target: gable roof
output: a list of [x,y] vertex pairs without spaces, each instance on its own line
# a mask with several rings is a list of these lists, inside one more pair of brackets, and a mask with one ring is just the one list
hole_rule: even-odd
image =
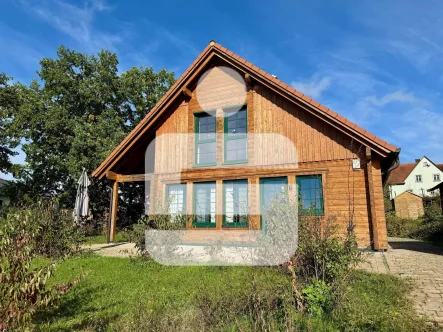
[[404,184],[406,179],[412,171],[413,171],[417,164],[415,163],[407,163],[403,164],[400,164],[398,167],[391,171],[387,181],[388,184],[395,185],[399,185]]
[[423,199],[423,197],[412,192],[408,191],[405,191],[393,198],[393,200],[395,200],[403,195],[412,195],[418,197],[419,199]]
[[424,159],[425,159],[441,171],[443,172],[443,164],[436,164],[426,156],[423,156],[418,162],[401,164],[395,169],[390,172],[387,182],[387,184],[394,185],[400,185],[404,184],[406,179],[412,172],[419,163]]
[[108,170],[112,168],[138,139],[149,129],[159,116],[186,87],[186,84],[196,78],[211,58],[217,56],[238,70],[249,74],[252,79],[259,82],[272,90],[277,92],[317,117],[334,126],[339,130],[347,134],[357,141],[370,147],[384,157],[393,152],[399,152],[396,147],[379,138],[316,101],[300,92],[254,65],[222,46],[211,40],[209,44],[145,117],[111,153],[92,174],[93,177],[103,178]]

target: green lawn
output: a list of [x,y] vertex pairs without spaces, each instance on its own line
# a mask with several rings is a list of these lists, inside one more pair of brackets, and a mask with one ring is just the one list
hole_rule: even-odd
[[[146,330],[168,330],[185,331],[200,330],[207,326],[222,331],[241,331],[234,326],[246,326],[243,331],[251,330],[245,322],[250,319],[249,307],[252,301],[250,295],[255,294],[253,302],[261,314],[267,315],[274,310],[276,319],[282,319],[279,307],[284,305],[284,299],[288,299],[290,280],[281,270],[275,268],[227,267],[166,267],[149,260],[103,257],[92,254],[88,254],[68,259],[59,265],[51,283],[65,282],[80,274],[86,274],[86,278],[68,293],[64,295],[57,308],[38,313],[34,322],[39,331],[60,331],[83,330],[91,331]],[[367,330],[384,331],[421,330],[424,326],[412,312],[409,304],[405,298],[409,291],[408,285],[395,277],[370,274],[357,271],[339,311],[330,316],[315,319],[307,316],[299,316],[292,312],[290,317],[285,318],[298,326],[299,330],[316,331],[363,331]],[[253,272],[255,277],[253,283],[251,277]],[[283,329],[274,325],[275,330]]]
[[[56,331],[78,329],[97,324],[107,324],[127,318],[128,314],[135,312],[140,302],[147,305],[154,303],[158,304],[173,303],[175,308],[184,308],[192,305],[197,294],[209,294],[215,298],[228,297],[233,295],[246,296],[251,290],[251,268],[231,267],[166,267],[149,260],[105,257],[89,254],[70,259],[59,265],[52,281],[54,283],[65,282],[80,274],[86,274],[86,278],[63,298],[58,309],[40,314],[37,321],[40,330],[52,330]],[[265,288],[269,285],[275,285],[275,289],[283,285],[285,289],[289,286],[287,277],[271,268],[263,268],[258,270],[258,287]]]
[[[95,236],[87,236],[83,237],[81,243],[84,244],[88,245],[91,244],[103,244],[107,243],[107,239],[106,235],[97,235]],[[116,233],[116,237],[115,242],[125,242],[121,233]]]

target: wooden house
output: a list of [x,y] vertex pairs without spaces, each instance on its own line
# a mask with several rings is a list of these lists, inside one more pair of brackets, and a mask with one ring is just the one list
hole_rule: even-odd
[[[288,85],[213,41],[205,49],[139,124],[93,173],[94,178],[113,180],[114,189],[111,238],[115,235],[118,185],[122,182],[150,181],[151,202],[155,197],[172,198],[172,212],[193,215],[195,219],[185,226],[200,230],[202,235],[219,230],[233,233],[262,227],[259,215],[275,192],[286,186],[293,196],[299,198],[301,209],[309,209],[323,218],[334,215],[342,232],[346,231],[349,220],[353,221],[359,245],[364,247],[371,246],[375,249],[387,249],[387,240],[382,183],[391,169],[398,164],[399,149],[372,134]],[[288,141],[293,148],[285,146]]]

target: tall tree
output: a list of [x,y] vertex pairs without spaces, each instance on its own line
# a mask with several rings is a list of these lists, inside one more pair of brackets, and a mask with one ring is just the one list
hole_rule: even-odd
[[[90,172],[95,169],[126,135],[149,111],[174,82],[174,74],[163,70],[156,72],[151,68],[141,67],[119,74],[117,55],[108,51],[102,51],[95,55],[80,53],[60,46],[55,59],[45,58],[40,61],[41,68],[38,74],[40,80],[35,80],[21,94],[22,103],[14,115],[10,130],[22,140],[22,147],[26,155],[26,165],[14,167],[15,174],[20,180],[27,194],[32,195],[57,194],[68,201],[68,205],[73,204],[76,188],[76,181],[79,177],[83,168]],[[91,195],[104,196],[102,184],[94,183],[92,190],[99,191]]]
[[18,154],[11,149],[17,146],[17,142],[14,141],[10,135],[8,128],[12,120],[12,113],[18,108],[19,102],[19,88],[18,84],[14,85],[9,84],[11,78],[7,77],[5,73],[0,73],[0,172],[7,172],[11,170],[12,163],[9,157]]

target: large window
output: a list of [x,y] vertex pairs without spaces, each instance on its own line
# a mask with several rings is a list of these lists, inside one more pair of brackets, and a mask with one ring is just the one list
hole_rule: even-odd
[[210,114],[205,114],[200,115],[196,115],[195,120],[195,139],[196,143],[195,164],[201,166],[208,166],[216,164],[216,117]]
[[322,183],[322,179],[321,175],[310,175],[308,176],[297,176],[296,179],[298,189],[298,193],[299,205],[302,213],[310,215],[324,215],[323,192]]
[[223,223],[223,227],[248,227],[248,184],[247,180],[236,180],[234,181],[224,181],[223,185],[224,207]]
[[207,227],[211,228],[216,226],[216,182],[206,182],[202,183],[194,183],[194,217],[195,215],[194,224],[195,227]]
[[169,214],[170,214],[173,221],[178,220],[178,221],[183,220],[183,216],[186,215],[186,184],[168,184],[166,188],[167,201]]
[[238,111],[233,112],[225,111],[224,129],[225,133],[224,138],[225,143],[224,148],[225,153],[224,160],[225,163],[238,163],[247,162],[248,157],[247,154],[247,111],[246,106]]
[[272,206],[273,202],[278,201],[282,201],[286,199],[288,191],[287,181],[287,177],[274,177],[272,178],[264,178],[260,179],[260,206],[261,214],[260,218],[262,231],[266,229],[266,218],[265,218],[267,210]]

